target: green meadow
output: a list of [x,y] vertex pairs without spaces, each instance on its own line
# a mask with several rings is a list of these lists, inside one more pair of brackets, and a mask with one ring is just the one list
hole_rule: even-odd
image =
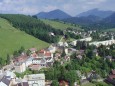
[[19,50],[22,45],[25,49],[28,49],[33,47],[36,47],[38,50],[49,46],[49,44],[34,37],[25,33],[26,32],[23,32],[13,27],[7,20],[0,18],[0,57],[4,58],[5,56],[6,58],[7,54],[12,55],[14,51]]
[[44,23],[50,25],[54,28],[64,30],[68,28],[72,28],[80,30],[80,27],[73,25],[70,23],[65,23],[61,21],[57,21],[45,19],[41,19]]

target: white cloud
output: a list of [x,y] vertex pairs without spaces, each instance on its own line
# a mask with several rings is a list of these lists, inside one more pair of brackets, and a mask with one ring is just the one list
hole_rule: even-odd
[[115,9],[115,5],[112,3],[115,3],[115,0],[0,0],[0,12],[5,13],[14,13],[29,14],[35,14],[41,11],[45,11],[46,12],[56,9],[60,9],[68,13],[68,14],[75,15],[79,14],[81,12],[91,9],[95,8],[110,9],[115,10],[114,7]]
[[86,3],[89,5],[95,5],[100,4],[104,2],[106,2],[106,0],[91,0]]
[[43,9],[45,12],[46,12],[57,9],[59,8],[56,6],[46,5],[48,6],[44,6]]

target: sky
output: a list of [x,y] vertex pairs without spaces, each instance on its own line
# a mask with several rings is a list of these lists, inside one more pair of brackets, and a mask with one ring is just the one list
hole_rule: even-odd
[[78,15],[78,14],[91,9],[98,8],[101,10],[111,10],[115,11],[115,0],[0,0],[0,13],[16,14],[21,14],[32,15],[36,14],[40,12],[48,12],[52,10],[59,9],[71,15],[71,16],[75,16]]

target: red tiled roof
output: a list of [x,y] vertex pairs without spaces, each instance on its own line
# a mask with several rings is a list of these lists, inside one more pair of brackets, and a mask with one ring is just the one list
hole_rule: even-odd
[[115,74],[115,70],[112,70],[112,74]]
[[28,57],[25,53],[24,55],[19,55],[21,56],[16,57],[15,61],[21,62],[26,60]]
[[43,49],[38,52],[40,53],[44,53],[46,51]]
[[110,80],[111,79],[115,79],[115,75],[109,75]]
[[62,80],[62,81],[59,82],[59,86],[69,86],[68,83],[68,82]]
[[46,52],[45,55],[46,56],[51,56],[51,53],[50,52]]
[[37,51],[37,49],[35,48],[32,48],[28,50],[32,51]]
[[36,58],[38,56],[35,52],[34,54],[33,52],[32,57]]

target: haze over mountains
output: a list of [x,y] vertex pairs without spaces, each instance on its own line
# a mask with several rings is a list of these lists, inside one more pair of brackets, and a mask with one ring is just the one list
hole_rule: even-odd
[[112,15],[113,11],[106,11],[100,10],[96,8],[95,9],[89,10],[85,12],[81,13],[75,17],[79,17],[86,16],[93,15],[103,18],[105,18],[111,15]]

